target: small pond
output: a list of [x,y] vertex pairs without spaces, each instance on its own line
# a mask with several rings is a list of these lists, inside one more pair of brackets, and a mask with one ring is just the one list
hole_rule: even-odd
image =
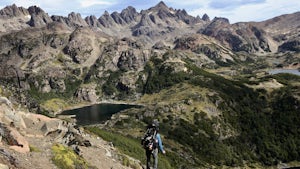
[[286,73],[294,74],[300,76],[300,73],[298,69],[273,69],[269,71],[268,70],[269,74],[272,74],[273,76],[273,74]]
[[102,104],[97,104],[76,109],[68,110],[62,112],[61,115],[76,115],[76,117],[75,117],[78,125],[85,125],[98,124],[103,122],[109,119],[112,115],[121,111],[127,109],[135,107],[141,107],[136,105],[122,104],[116,104],[100,103]]

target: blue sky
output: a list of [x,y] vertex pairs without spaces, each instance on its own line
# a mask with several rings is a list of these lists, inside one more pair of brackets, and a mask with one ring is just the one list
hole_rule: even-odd
[[[292,13],[300,11],[300,0],[164,0],[166,5],[175,9],[185,9],[190,15],[197,16],[197,15],[202,16],[205,12],[209,15],[211,19],[215,17],[225,17],[229,19],[231,23],[246,21],[260,21],[284,14]],[[128,6],[133,6],[139,11],[143,9],[147,9],[159,3],[161,0],[0,0],[0,7],[1,9],[8,5],[16,4],[18,6],[22,6],[26,8],[33,5],[37,5],[47,12],[50,15],[61,15],[66,16],[71,12],[81,13],[82,17],[93,15],[100,17],[104,12],[106,10],[111,13],[115,11],[119,12]]]

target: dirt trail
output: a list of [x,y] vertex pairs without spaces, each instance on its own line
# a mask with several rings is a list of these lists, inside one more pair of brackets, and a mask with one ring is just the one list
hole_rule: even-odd
[[[53,164],[52,160],[51,160],[53,156],[51,148],[54,143],[52,139],[45,137],[26,137],[27,141],[36,149],[36,151],[25,153],[19,153],[11,149],[4,145],[0,145],[0,149],[4,149],[16,159],[17,164],[16,168],[27,169],[57,169],[57,167]],[[86,147],[80,146],[81,154],[84,159],[88,162],[88,164],[99,169],[129,169],[129,167],[123,166],[120,161],[117,160],[113,155],[116,150],[108,143],[100,138],[90,135],[84,136],[91,141],[93,147]]]

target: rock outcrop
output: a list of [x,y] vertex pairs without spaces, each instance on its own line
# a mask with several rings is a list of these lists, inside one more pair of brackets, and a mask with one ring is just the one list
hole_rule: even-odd
[[[122,165],[117,160],[113,148],[102,140],[85,133],[84,129],[71,122],[64,121],[57,118],[50,118],[43,115],[15,110],[12,108],[11,103],[6,97],[1,97],[0,102],[0,168],[22,169],[39,168],[51,169],[56,167],[52,161],[53,156],[51,149],[53,145],[63,145],[68,147],[91,164],[97,168],[109,168],[113,167],[119,169],[128,168]],[[101,165],[98,161],[101,161]]]
[[91,16],[87,16],[85,19],[86,22],[89,26],[94,27],[96,28],[101,26],[100,22],[98,20],[96,17],[97,16],[92,15]]
[[6,19],[16,17],[24,16],[29,15],[29,14],[28,10],[22,7],[18,7],[14,4],[10,6],[7,6],[4,8],[0,10],[0,18],[4,18]]
[[30,26],[35,27],[39,27],[46,26],[47,24],[52,22],[52,19],[40,8],[36,6],[32,6],[28,8],[28,11],[31,16],[31,18],[29,22],[28,23]]
[[278,52],[284,52],[289,51],[300,52],[300,40],[291,40],[286,42],[285,42],[281,45],[278,47]]
[[228,19],[226,18],[214,18],[210,24],[203,30],[199,30],[199,33],[202,33],[208,36],[214,37],[225,45],[229,47],[234,51],[238,52],[240,51],[244,51],[249,53],[262,52],[271,52],[270,50],[268,41],[266,33],[263,30],[256,27],[250,23],[237,23],[232,25],[230,24]]
[[202,20],[209,22],[210,21],[210,17],[206,14],[205,13],[202,17]]
[[85,87],[82,87],[78,89],[75,93],[75,96],[78,100],[83,101],[87,101],[92,103],[96,103],[98,99],[98,95],[97,97],[95,86],[89,86]]
[[75,27],[83,26],[87,26],[87,24],[85,20],[83,19],[82,18],[80,14],[78,13],[71,12],[68,16],[68,21],[70,22],[67,24]]
[[139,15],[135,8],[131,6],[128,7],[121,12],[120,15],[122,18],[127,24],[136,22],[137,20],[138,15]]

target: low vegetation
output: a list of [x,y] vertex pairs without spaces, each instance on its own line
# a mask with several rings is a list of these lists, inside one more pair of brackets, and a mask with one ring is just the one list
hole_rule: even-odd
[[58,168],[63,169],[78,169],[76,168],[86,169],[91,168],[84,159],[76,154],[75,153],[73,150],[68,147],[64,146],[60,144],[57,144],[53,146],[52,149],[54,155],[52,159],[54,163]]
[[[145,151],[141,145],[140,141],[142,141],[138,138],[136,138],[129,136],[130,135],[125,136],[119,133],[112,132],[97,128],[98,127],[87,127],[87,130],[101,137],[105,140],[113,143],[113,145],[121,152],[119,153],[125,154],[138,160],[142,162],[141,163],[145,165],[146,160]],[[169,169],[176,168],[176,165],[172,164],[172,159],[171,161],[172,156],[177,156],[173,153],[170,153],[168,156],[164,156],[160,155],[160,160],[158,166],[160,168]],[[127,160],[129,160],[130,159],[124,158],[124,163],[125,163],[129,166],[133,167],[134,163]],[[179,158],[173,158],[174,160]]]
[[[164,140],[165,146],[169,152],[173,152],[164,157],[173,168],[192,168],[196,166],[228,166],[232,167],[241,166],[250,166],[256,163],[263,168],[269,166],[273,166],[282,162],[299,161],[300,157],[300,143],[299,130],[300,118],[299,114],[300,110],[300,103],[296,96],[299,95],[297,84],[299,77],[291,75],[274,75],[260,81],[268,80],[272,78],[285,85],[283,87],[272,90],[272,93],[268,93],[264,90],[255,90],[244,84],[253,82],[245,80],[229,80],[217,75],[205,71],[191,64],[186,64],[189,73],[174,73],[170,70],[165,73],[156,68],[150,66],[152,72],[145,86],[145,93],[149,93],[143,99],[144,103],[156,104],[154,108],[147,107],[138,111],[131,110],[129,113],[129,119],[120,119],[111,130],[121,131],[130,135],[126,137],[134,140],[131,135],[136,129],[143,130],[142,125],[130,125],[139,119],[146,125],[154,118],[160,119],[161,123],[160,130],[165,139]],[[217,109],[222,113],[217,116],[208,117],[207,112],[200,107],[193,109],[185,109],[183,104],[191,104],[188,106],[193,106],[193,102],[196,102],[197,98],[190,97],[191,103],[186,102],[180,98],[184,95],[194,94],[197,87],[200,93],[199,97],[217,105]],[[180,91],[174,91],[173,85],[177,90],[188,84],[192,86],[190,91],[187,90],[185,94],[178,94]],[[213,91],[211,95],[203,95],[202,91]],[[122,152],[131,151],[129,147],[123,147]],[[149,111],[154,113],[148,117],[143,116]],[[161,62],[158,59],[155,65],[159,67]],[[132,157],[138,152],[133,152]],[[138,141],[135,142],[136,146],[138,146]],[[115,137],[125,137],[119,135]],[[124,140],[123,138],[119,138],[118,140]],[[164,81],[164,78],[170,79]]]

